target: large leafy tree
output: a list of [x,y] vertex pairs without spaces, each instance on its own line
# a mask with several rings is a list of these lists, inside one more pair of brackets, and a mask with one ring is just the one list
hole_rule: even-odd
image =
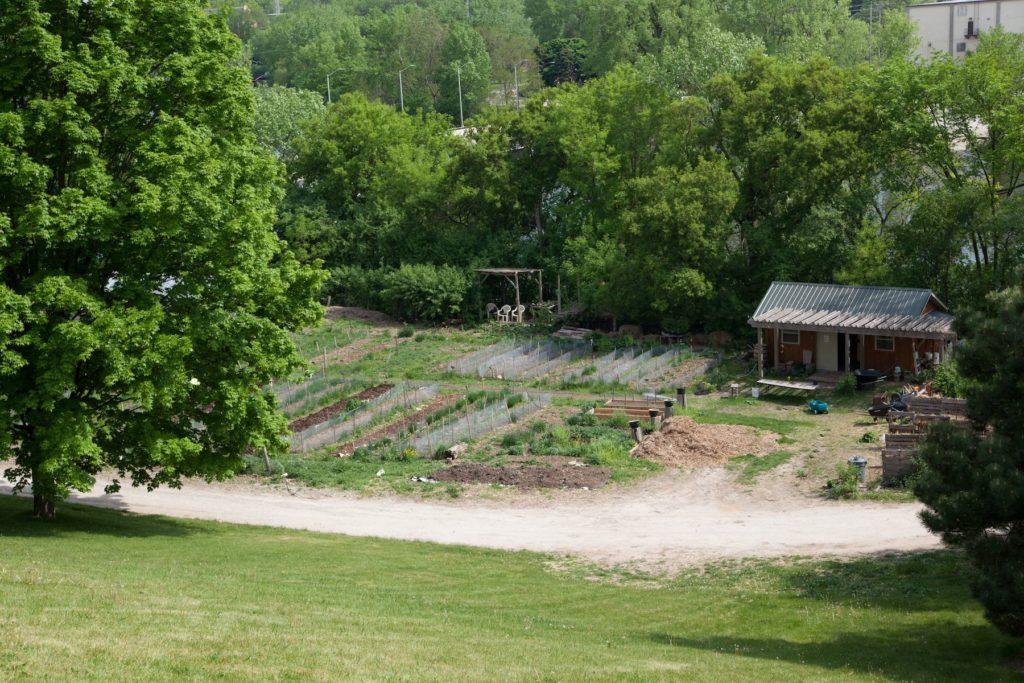
[[[1024,214],[1024,115],[1019,104],[1024,98],[1024,37],[994,31],[982,37],[980,48],[960,63],[941,58],[924,65],[894,59],[880,71],[872,97],[886,120],[893,124],[889,147],[899,153],[886,153],[888,175],[894,167],[907,169],[906,178],[890,177],[884,188],[888,197],[904,199],[904,207],[887,220],[884,227],[894,247],[891,260],[892,279],[901,284],[928,285],[939,289],[953,305],[970,302],[1012,284],[1024,259],[1024,234],[1020,228]],[[925,253],[937,255],[936,269],[921,255]]]
[[739,184],[739,198],[733,216],[737,229],[734,264],[737,290],[751,305],[772,279],[830,281],[839,265],[845,263],[874,195],[873,182],[886,160],[878,154],[889,127],[869,95],[868,75],[860,70],[841,69],[821,58],[800,64],[767,57],[755,57],[737,74],[716,79],[708,89],[711,106],[710,141],[728,158],[732,172]]
[[74,489],[87,490],[102,467],[109,467],[138,486],[178,485],[182,476],[222,477],[239,468],[248,447],[278,445],[286,424],[261,386],[301,365],[287,331],[316,320],[319,273],[296,262],[272,231],[274,204],[280,193],[278,164],[254,142],[253,100],[247,72],[235,66],[240,45],[220,17],[207,14],[198,0],[94,0],[88,3],[28,0],[6,5],[0,23],[0,203],[0,448],[15,460],[5,474],[19,489],[31,484],[40,516],[52,516],[54,502]]
[[1024,408],[1019,397],[1024,378],[1024,291],[1017,287],[990,296],[986,305],[969,317],[960,330],[969,336],[958,353],[958,366],[968,381],[968,412],[977,425],[988,425],[991,431],[984,435],[946,425],[933,426],[920,455],[921,469],[915,484],[915,494],[928,506],[922,517],[928,527],[950,544],[964,549],[975,570],[972,584],[975,595],[985,607],[987,617],[1001,630],[1016,637],[1024,637],[1024,448]]

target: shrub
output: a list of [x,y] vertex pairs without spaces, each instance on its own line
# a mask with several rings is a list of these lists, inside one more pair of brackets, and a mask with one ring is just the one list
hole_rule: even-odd
[[852,395],[856,390],[856,381],[853,375],[849,373],[843,375],[841,379],[837,383],[834,391],[835,395],[846,396]]
[[507,399],[506,404],[507,408],[511,409],[523,402],[524,398],[522,394],[516,394],[511,396]]
[[858,491],[858,472],[857,468],[849,464],[845,463],[837,466],[836,478],[829,480],[826,485],[826,497],[832,499],[849,499],[855,497]]
[[955,398],[965,398],[969,389],[969,381],[962,375],[955,359],[951,359],[935,367],[932,379],[932,388],[945,396]]
[[469,281],[464,272],[454,267],[418,264],[414,265],[403,265],[385,276],[380,294],[384,306],[392,313],[408,319],[437,321],[459,315],[469,287]]
[[571,416],[566,419],[566,425],[573,426],[592,427],[597,425],[597,418],[593,413],[587,412],[583,412]]
[[625,429],[629,427],[630,418],[624,412],[616,412],[604,420],[604,423],[611,428],[620,429]]
[[397,334],[398,338],[408,338],[413,336],[415,332],[413,326],[409,325],[403,325],[399,330]]

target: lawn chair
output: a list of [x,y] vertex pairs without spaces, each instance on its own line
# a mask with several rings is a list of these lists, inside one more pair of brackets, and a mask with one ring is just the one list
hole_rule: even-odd
[[508,305],[505,305],[496,311],[496,318],[499,322],[503,322],[508,323],[510,314],[512,307]]
[[487,319],[496,318],[498,309],[497,305],[493,303],[488,303],[485,310],[486,312]]
[[520,304],[513,309],[510,314],[512,322],[523,323],[524,321],[524,314],[526,310],[525,306]]

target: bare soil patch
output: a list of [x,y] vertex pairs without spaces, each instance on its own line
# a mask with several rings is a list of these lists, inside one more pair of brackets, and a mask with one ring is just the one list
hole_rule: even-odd
[[527,488],[598,488],[605,485],[610,479],[611,470],[607,468],[591,467],[562,458],[546,458],[549,464],[537,465],[514,464],[502,465],[494,465],[470,462],[455,463],[437,472],[432,476],[439,481],[459,483],[486,483]]
[[315,412],[292,421],[289,425],[289,429],[293,432],[298,432],[323,422],[345,411],[350,402],[354,400],[371,400],[380,396],[392,388],[392,384],[382,384],[364,390],[353,396],[344,398]]
[[[381,341],[379,337],[371,337],[356,341],[346,346],[327,353],[327,361],[329,365],[342,365],[356,362],[376,352],[385,350],[397,344],[405,342],[410,338],[389,338],[385,341]],[[314,364],[320,359],[314,359]]]
[[440,411],[459,400],[463,396],[450,394],[434,397],[430,402],[398,421],[384,425],[366,434],[361,438],[346,443],[340,446],[335,454],[340,457],[350,455],[360,447],[405,431],[410,424],[416,424],[425,420],[431,415]]
[[644,439],[632,452],[634,456],[677,467],[713,467],[724,463],[733,457],[744,455],[764,455],[777,449],[778,443],[777,435],[750,427],[734,425],[701,424],[686,416],[676,416],[666,420],[661,430]]

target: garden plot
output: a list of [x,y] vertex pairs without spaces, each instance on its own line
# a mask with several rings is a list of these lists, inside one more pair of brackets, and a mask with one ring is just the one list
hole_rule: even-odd
[[340,398],[351,391],[357,386],[365,383],[361,378],[329,377],[317,376],[306,382],[296,385],[287,385],[281,392],[273,391],[283,413],[290,418],[302,416],[333,398]]
[[474,375],[481,378],[490,378],[524,380],[537,378],[552,372],[586,354],[589,350],[589,344],[549,340],[536,340],[521,344],[501,343],[470,355],[452,364],[451,371],[464,375]]
[[550,396],[546,394],[535,395],[517,394],[505,400],[499,400],[485,407],[452,420],[444,422],[439,426],[424,433],[412,436],[401,446],[415,450],[419,455],[431,455],[443,446],[451,446],[458,442],[474,440],[540,410],[550,404]]
[[437,385],[411,386],[405,382],[393,387],[381,396],[361,404],[350,410],[292,435],[290,441],[292,450],[304,452],[337,442],[357,429],[367,425],[393,411],[417,405],[436,396],[438,392]]

